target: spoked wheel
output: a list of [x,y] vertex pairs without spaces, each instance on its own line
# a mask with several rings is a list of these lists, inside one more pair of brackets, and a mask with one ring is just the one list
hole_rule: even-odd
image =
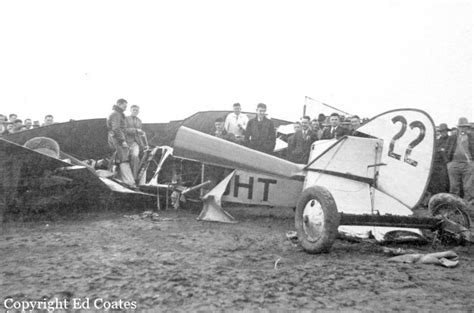
[[338,213],[336,204],[330,192],[325,188],[318,186],[306,188],[300,197],[297,204],[295,216],[295,226],[297,230],[299,242],[305,251],[309,253],[321,253],[329,251],[337,236],[340,217]]
[[[429,200],[428,207],[433,216],[441,216],[446,219],[450,221],[458,224],[468,229],[470,228],[472,223],[469,213],[469,205],[466,201],[459,197],[455,195],[446,193],[441,193],[435,195]],[[452,241],[459,241],[459,237],[448,232],[441,231],[440,235],[443,242],[448,243]]]
[[446,218],[467,228],[470,228],[471,224],[471,220],[468,211],[469,205],[466,201],[459,197],[455,195],[446,193],[440,193],[433,196],[429,201],[428,207],[433,216],[440,215]]

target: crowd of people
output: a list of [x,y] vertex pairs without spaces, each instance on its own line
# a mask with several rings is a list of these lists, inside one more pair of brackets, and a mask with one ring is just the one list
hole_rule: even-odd
[[49,114],[44,117],[44,121],[41,125],[38,120],[32,121],[32,118],[26,118],[23,120],[19,118],[17,114],[12,113],[7,116],[0,113],[0,136],[19,132],[31,129],[49,125],[54,124],[54,116]]
[[[246,114],[241,113],[241,106],[238,102],[233,105],[233,112],[229,114],[224,118],[219,118],[215,120],[215,127],[211,134],[215,136],[241,144],[262,152],[272,154],[274,151],[278,135],[277,131],[271,119],[268,118],[266,114],[267,106],[263,103],[258,103],[256,110],[256,117],[250,120]],[[346,135],[358,135],[356,130],[362,123],[360,117],[356,115],[347,118],[336,113],[334,113],[329,116],[320,113],[317,118],[312,119],[308,116],[304,116],[298,121],[293,124],[294,130],[294,134],[284,139],[289,143],[284,156],[290,161],[297,163],[305,163],[308,161],[311,144],[316,141],[322,139],[327,139],[340,138]]]
[[448,192],[459,196],[474,204],[474,164],[473,160],[474,154],[474,127],[473,123],[469,123],[467,118],[461,117],[458,122],[457,127],[449,128],[447,124],[441,123],[437,129],[437,138],[435,148],[435,155],[433,165],[432,174],[428,188],[429,193],[434,194],[444,192]]

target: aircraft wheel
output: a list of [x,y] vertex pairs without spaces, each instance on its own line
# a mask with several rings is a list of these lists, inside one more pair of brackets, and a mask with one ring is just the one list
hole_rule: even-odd
[[447,193],[440,193],[431,197],[428,204],[428,207],[433,216],[441,215],[448,219],[465,227],[469,229],[471,225],[471,219],[469,213],[469,205],[466,201],[459,197],[455,195]]
[[328,252],[337,237],[340,217],[338,213],[336,204],[331,194],[326,188],[319,186],[311,187],[304,190],[297,203],[295,218],[295,225],[298,235],[299,242],[305,251],[309,253],[319,253]]
[[59,158],[60,154],[60,149],[58,143],[54,140],[50,138],[46,137],[35,137],[33,138],[28,140],[24,145],[25,147],[36,151],[54,158]]

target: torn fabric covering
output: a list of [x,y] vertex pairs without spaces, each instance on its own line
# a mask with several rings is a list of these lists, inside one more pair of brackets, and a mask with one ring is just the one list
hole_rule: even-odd
[[294,133],[295,133],[294,126],[295,125],[291,123],[291,124],[284,125],[280,125],[277,129],[277,133],[280,133],[286,135],[290,135]]
[[417,253],[413,254],[406,254],[393,257],[389,258],[389,262],[411,263],[424,264],[431,264],[440,265],[444,267],[451,268],[457,266],[459,262],[459,258],[457,254],[453,251],[449,250],[450,251],[436,252],[438,253],[421,254]]
[[277,138],[276,140],[275,149],[274,147],[274,152],[278,152],[283,150],[287,148],[288,146],[288,144],[286,142],[279,138]]
[[225,191],[228,184],[235,174],[236,171],[234,170],[224,179],[219,183],[203,197],[203,200],[207,200],[206,199],[211,196],[214,196],[216,202],[220,207],[222,203],[222,197]]
[[366,239],[372,237],[378,242],[392,241],[397,242],[401,242],[426,241],[422,233],[419,229],[409,228],[382,227],[366,226],[345,226],[345,225],[338,228],[339,233],[340,233],[347,237],[353,237],[362,239]]
[[123,186],[120,184],[110,179],[102,177],[98,178],[112,191],[122,193],[137,194],[149,196],[151,197],[155,197],[155,195],[150,194],[139,191],[132,190]]
[[213,221],[229,223],[236,223],[235,219],[227,212],[222,208],[222,197],[230,181],[233,177],[235,173],[235,170],[219,183],[203,197],[203,208],[197,219],[207,221]]

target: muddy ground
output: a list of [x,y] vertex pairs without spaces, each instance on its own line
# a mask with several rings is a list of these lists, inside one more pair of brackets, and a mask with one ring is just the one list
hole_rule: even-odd
[[356,242],[337,240],[329,254],[310,255],[286,239],[286,232],[294,229],[293,212],[281,209],[231,208],[230,212],[239,220],[238,225],[196,221],[197,211],[170,210],[159,212],[159,220],[123,217],[137,212],[111,212],[82,216],[74,220],[27,223],[8,223],[2,227],[0,242],[0,295],[3,303],[8,296],[18,300],[81,298],[136,301],[138,311],[149,309],[161,311],[295,311],[299,310],[348,311],[472,311],[474,307],[474,247],[440,247],[405,245],[401,247],[430,252],[454,249],[460,256],[459,267],[449,269],[434,265],[387,263],[388,256],[381,251],[381,246],[370,241]]

